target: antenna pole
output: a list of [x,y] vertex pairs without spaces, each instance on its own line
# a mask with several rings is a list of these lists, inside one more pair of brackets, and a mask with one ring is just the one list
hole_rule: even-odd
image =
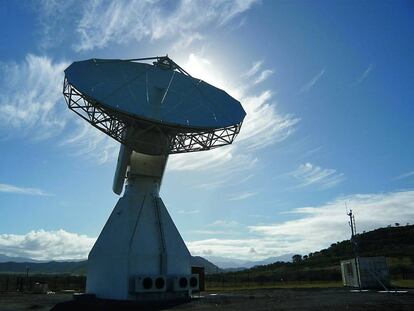
[[347,214],[348,215],[350,219],[349,223],[351,230],[351,241],[353,241],[355,237],[356,230],[355,223],[355,218],[352,212],[352,208]]
[[361,284],[360,277],[359,264],[358,245],[356,239],[356,232],[355,217],[351,209],[350,208],[349,213],[346,214],[349,216],[349,225],[351,229],[351,240],[350,240],[352,245],[355,258],[355,264],[357,275],[357,281],[358,287],[361,291]]

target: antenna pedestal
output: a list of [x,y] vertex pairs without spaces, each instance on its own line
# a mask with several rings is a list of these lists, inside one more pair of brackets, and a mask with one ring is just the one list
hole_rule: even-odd
[[117,203],[88,257],[88,268],[86,292],[95,294],[98,298],[124,300],[162,300],[188,297],[189,290],[178,290],[175,285],[177,278],[191,276],[190,254],[159,195],[159,191],[164,170],[168,156],[153,156],[132,152],[130,157],[124,194]]

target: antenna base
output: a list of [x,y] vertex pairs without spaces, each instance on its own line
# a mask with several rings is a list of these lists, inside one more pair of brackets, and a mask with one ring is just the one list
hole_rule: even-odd
[[[182,298],[192,292],[188,289],[184,291],[174,287],[177,278],[188,277],[191,273],[191,256],[185,244],[171,218],[162,200],[159,196],[159,190],[162,174],[152,176],[144,169],[149,168],[142,160],[137,161],[132,154],[132,160],[123,197],[120,198],[91,251],[88,258],[88,268],[86,292],[99,298],[121,300],[134,300],[145,301],[149,299],[166,300]],[[165,280],[165,287],[156,288],[152,285],[145,289],[148,284],[144,280],[153,279],[153,285],[158,278]],[[134,162],[138,162],[139,169],[135,172]]]

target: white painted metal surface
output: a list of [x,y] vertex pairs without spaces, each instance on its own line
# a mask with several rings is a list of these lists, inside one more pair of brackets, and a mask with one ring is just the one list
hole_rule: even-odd
[[113,181],[113,192],[119,195],[122,193],[123,188],[127,170],[129,162],[132,152],[132,150],[126,146],[122,144],[121,143],[118,156],[117,165]]
[[123,196],[119,200],[88,257],[88,270],[86,292],[95,294],[99,298],[126,300],[134,300],[139,299],[134,289],[134,282],[136,275],[165,275],[167,280],[167,288],[166,293],[155,293],[151,295],[163,295],[158,297],[152,296],[153,299],[173,298],[182,294],[173,292],[173,278],[177,275],[191,275],[190,254],[159,195],[159,190],[168,156],[151,156],[133,152],[131,156],[127,174],[127,182]]
[[343,284],[344,286],[366,288],[383,288],[389,285],[389,270],[387,264],[386,258],[382,256],[376,257],[359,257],[341,261],[341,269]]

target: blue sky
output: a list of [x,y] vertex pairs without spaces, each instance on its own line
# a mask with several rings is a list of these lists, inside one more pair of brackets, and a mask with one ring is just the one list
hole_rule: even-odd
[[78,118],[66,108],[62,94],[63,71],[72,61],[93,58],[134,58],[167,54],[193,75],[224,89],[241,101],[248,114],[234,145],[211,151],[170,157],[161,192],[163,199],[191,252],[196,255],[256,259],[296,252],[305,254],[349,237],[345,205],[355,210],[359,232],[394,223],[414,222],[413,100],[414,62],[414,4],[409,1],[186,1],[83,2],[79,1],[0,2],[0,241],[0,253],[44,259],[85,258],[119,197],[110,191],[119,145]]

